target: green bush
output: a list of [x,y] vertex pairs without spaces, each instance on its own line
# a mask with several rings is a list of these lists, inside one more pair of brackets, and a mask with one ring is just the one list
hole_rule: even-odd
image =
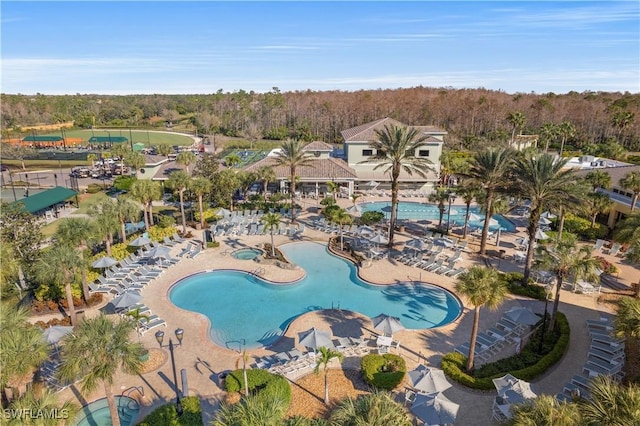
[[173,216],[167,215],[161,214],[163,215],[158,215],[157,220],[157,225],[161,228],[168,228],[174,226],[176,222],[176,220]]
[[86,190],[86,192],[90,194],[94,194],[99,192],[103,190],[103,189],[102,185],[93,183],[92,183],[90,184],[89,184]]
[[181,399],[183,410],[183,414],[178,416],[175,409],[175,405],[173,402],[160,406],[147,416],[142,422],[138,423],[139,426],[154,426],[158,425],[169,426],[202,426],[203,424],[201,407],[199,398],[194,396],[189,396]]
[[209,248],[216,248],[220,246],[220,242],[217,241],[215,242],[208,241],[206,244],[206,247]]
[[382,355],[376,354],[369,354],[362,358],[361,363],[361,367],[362,373],[366,382],[381,389],[392,390],[403,381],[406,370],[406,361],[401,357],[394,354],[386,354]]
[[507,359],[498,361],[475,371],[472,376],[466,372],[467,357],[457,352],[448,353],[442,357],[441,368],[450,379],[470,388],[482,390],[490,390],[495,388],[491,379],[501,377],[508,373],[523,380],[530,381],[542,375],[557,363],[562,358],[568,347],[570,335],[570,327],[565,315],[558,312],[556,320],[556,331],[559,336],[553,348],[546,354],[540,358],[535,353],[537,342],[533,341],[526,345],[521,353]]
[[[247,375],[248,387],[250,392],[262,395],[266,398],[270,395],[279,395],[284,398],[287,406],[289,405],[291,398],[291,390],[288,380],[282,376],[276,375],[262,369],[249,369],[246,371]],[[229,373],[225,379],[225,388],[227,392],[241,392],[244,388],[243,370],[239,369]]]
[[130,176],[120,175],[122,176],[117,176],[114,180],[113,186],[117,189],[123,191],[121,190],[129,191],[131,187],[132,184],[137,180],[135,176]]
[[162,242],[165,237],[170,237],[174,235],[178,230],[173,226],[171,226],[164,228],[158,225],[154,225],[149,228],[148,234],[150,239],[155,241]]
[[602,239],[607,237],[609,230],[607,226],[597,223],[591,229],[591,221],[574,215],[569,213],[565,216],[564,229],[568,232],[576,234],[581,238],[588,240]]
[[360,223],[364,225],[368,225],[375,224],[380,222],[384,219],[384,215],[382,212],[374,211],[370,211],[366,212],[363,212],[360,218]]
[[[205,208],[204,210],[203,208],[203,213],[204,221],[208,223],[219,219],[222,216],[217,216],[216,213],[218,209],[210,208]],[[200,221],[200,215],[199,208],[196,208],[196,210],[194,216],[197,221]]]

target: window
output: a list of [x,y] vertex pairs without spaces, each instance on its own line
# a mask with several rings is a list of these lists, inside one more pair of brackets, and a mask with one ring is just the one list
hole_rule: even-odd
[[415,155],[415,151],[413,150],[406,150],[405,152],[405,156],[408,157],[414,157]]
[[419,156],[422,157],[428,157],[430,155],[430,151],[428,150],[419,150]]
[[362,155],[365,156],[372,156],[373,154],[373,150],[371,149],[363,149],[362,151]]

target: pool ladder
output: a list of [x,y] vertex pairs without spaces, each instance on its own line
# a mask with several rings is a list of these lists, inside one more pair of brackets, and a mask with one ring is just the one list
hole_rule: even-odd
[[334,310],[340,310],[340,301],[336,301],[338,302],[334,305],[334,301],[332,301],[331,309]]

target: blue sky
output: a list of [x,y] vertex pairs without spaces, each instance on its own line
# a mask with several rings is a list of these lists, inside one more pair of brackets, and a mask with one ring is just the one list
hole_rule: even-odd
[[508,92],[629,91],[640,92],[640,5],[639,1],[569,2],[536,1],[394,2],[145,2],[59,2],[1,1],[1,89],[2,93],[95,94],[200,93],[243,90],[267,91],[274,87],[284,90],[348,90],[409,87],[414,86],[499,89]]

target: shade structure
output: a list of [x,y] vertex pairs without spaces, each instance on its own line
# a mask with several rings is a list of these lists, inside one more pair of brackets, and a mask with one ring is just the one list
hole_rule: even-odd
[[147,237],[143,236],[140,236],[129,243],[130,246],[138,247],[142,247],[150,244],[151,240]]
[[548,239],[549,237],[547,234],[542,231],[543,230],[538,229],[536,232],[535,237],[536,240],[541,240]]
[[447,212],[448,215],[458,215],[458,211],[452,208],[450,209],[448,209]]
[[321,347],[329,348],[333,348],[335,347],[332,341],[330,333],[327,331],[319,330],[314,327],[306,331],[298,333],[299,343],[303,346],[316,350]]
[[483,217],[472,212],[470,213],[469,214],[469,221],[480,221],[485,219]]
[[117,260],[113,258],[108,256],[104,256],[92,263],[92,267],[98,269],[107,268],[112,266],[118,263],[118,261]]
[[380,234],[377,234],[368,240],[376,244],[388,244],[389,241],[388,238]]
[[519,324],[528,325],[534,325],[538,323],[541,318],[535,314],[530,310],[522,307],[515,307],[505,312],[504,316],[513,321]]
[[500,378],[493,379],[494,386],[495,386],[499,396],[501,397],[510,404],[516,404],[522,402],[527,399],[532,399],[537,397],[537,395],[534,391],[530,383],[519,379],[510,374],[508,374]]
[[133,305],[138,303],[142,300],[142,296],[139,292],[135,291],[127,291],[114,298],[110,303],[117,309],[124,309],[128,308]]
[[553,219],[557,217],[556,215],[551,213],[552,212],[546,211],[541,214],[541,218],[548,219]]
[[43,331],[43,339],[49,344],[56,344],[65,336],[69,334],[73,331],[73,326],[51,326]]
[[388,335],[392,335],[396,332],[405,329],[401,322],[399,318],[390,316],[385,314],[381,314],[377,316],[372,318],[371,318],[375,329],[383,333]]
[[374,229],[370,227],[365,225],[366,226],[361,226],[358,228],[357,229],[357,234],[360,235],[371,235],[375,234],[375,230]]
[[376,181],[372,180],[367,183],[366,186],[373,188],[378,187],[380,183]]
[[224,217],[227,217],[231,215],[231,211],[227,209],[223,208],[220,208],[217,212],[217,213],[215,214],[220,215]]
[[362,207],[358,204],[354,204],[346,209],[346,211],[353,214],[354,213],[361,213],[362,211]]
[[147,257],[154,258],[169,259],[171,258],[170,253],[170,249],[169,247],[160,245],[160,246],[155,247],[148,252]]
[[425,243],[422,239],[414,239],[407,241],[405,244],[406,247],[409,247],[414,249],[418,251],[420,251],[424,249]]
[[[498,226],[499,224],[499,223],[496,219],[490,218],[489,222],[489,226]],[[482,223],[483,226],[485,221],[485,220],[483,218]]]
[[438,369],[430,368],[420,365],[414,370],[407,372],[413,388],[419,391],[427,394],[432,393],[442,392],[452,387],[451,383],[449,383],[443,371]]
[[548,218],[542,217],[541,217],[538,222],[538,224],[543,225],[547,225],[551,224],[551,222]]
[[514,240],[515,244],[519,246],[528,246],[529,244],[529,239],[524,237],[519,237]]
[[459,405],[451,401],[440,392],[439,393],[423,394],[417,394],[410,408],[411,412],[426,425],[443,425],[455,423],[459,409]]

